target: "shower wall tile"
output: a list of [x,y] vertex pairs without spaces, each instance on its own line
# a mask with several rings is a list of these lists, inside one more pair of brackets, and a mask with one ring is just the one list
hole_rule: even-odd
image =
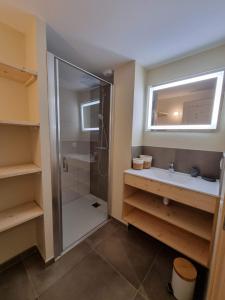
[[74,153],[85,154],[89,154],[90,152],[90,141],[72,140],[70,141],[62,141],[61,144],[61,151],[65,156],[65,154]]
[[[103,113],[104,117],[104,125],[105,133],[104,135],[102,124],[103,123],[99,122],[99,132],[91,132],[91,155],[96,159],[91,163],[90,170],[90,189],[91,193],[97,197],[101,198],[102,200],[107,201],[108,197],[108,167],[109,163],[108,158],[108,146],[104,136],[106,136],[109,142],[110,106],[110,86],[106,85],[100,87],[100,104],[102,105],[104,99]],[[107,149],[99,149],[100,145],[105,147]],[[101,145],[102,141],[103,137],[103,145]]]
[[90,152],[90,141],[77,141],[76,143],[77,145],[75,149],[76,154],[77,153],[84,154],[89,154]]
[[190,173],[192,167],[197,167],[200,169],[201,175],[209,176],[217,178],[220,178],[220,161],[223,156],[222,152],[207,151],[195,150],[183,149],[167,148],[147,146],[143,146],[143,154],[153,156],[153,166],[164,169],[168,169],[171,162],[174,162],[175,170],[179,172]]
[[139,157],[139,155],[143,154],[143,146],[132,146],[131,152],[132,158]]
[[220,160],[222,159],[223,153],[217,152],[204,151],[186,150],[176,150],[176,154],[175,165],[177,165],[177,169],[178,171],[182,170],[186,173],[190,173],[191,167],[194,166],[199,168],[201,172],[202,175],[215,177],[218,178],[220,177]]
[[146,155],[151,155],[153,158],[153,163],[152,161],[153,166],[164,169],[168,169],[170,163],[175,161],[175,159],[176,149],[168,148],[155,147],[147,146],[143,146],[143,154]]
[[61,151],[65,156],[65,154],[74,153],[75,151],[74,147],[73,146],[73,141],[62,141],[61,144]]

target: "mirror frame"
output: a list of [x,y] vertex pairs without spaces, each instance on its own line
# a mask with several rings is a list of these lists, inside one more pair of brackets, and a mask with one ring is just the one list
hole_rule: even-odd
[[[217,129],[219,113],[222,93],[223,89],[224,71],[220,71],[218,72],[210,73],[203,75],[193,77],[186,79],[155,86],[149,86],[148,93],[148,100],[146,130],[213,130]],[[157,91],[165,89],[179,86],[196,82],[207,80],[217,78],[216,84],[214,100],[211,121],[211,123],[202,125],[201,124],[193,125],[156,125],[152,124],[153,120],[153,111],[154,91]]]
[[82,131],[98,131],[99,129],[99,127],[91,127],[89,128],[84,126],[84,108],[87,107],[95,105],[100,104],[100,100],[96,100],[94,101],[89,101],[82,104],[81,105],[80,109],[81,111],[81,127]]

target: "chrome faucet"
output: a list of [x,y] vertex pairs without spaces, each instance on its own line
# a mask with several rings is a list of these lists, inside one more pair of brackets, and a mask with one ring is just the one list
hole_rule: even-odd
[[174,166],[174,162],[171,162],[169,165],[169,169],[167,170],[171,173],[174,173],[175,171]]

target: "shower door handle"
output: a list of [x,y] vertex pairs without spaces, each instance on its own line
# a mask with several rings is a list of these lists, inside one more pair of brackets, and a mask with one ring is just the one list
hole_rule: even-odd
[[64,172],[68,172],[68,163],[66,157],[63,157],[63,170]]

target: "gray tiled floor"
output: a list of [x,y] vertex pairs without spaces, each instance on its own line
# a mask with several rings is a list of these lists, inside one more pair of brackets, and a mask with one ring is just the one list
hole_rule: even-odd
[[[170,300],[174,298],[167,293],[167,284],[171,276],[172,262],[174,257],[180,255],[176,252],[139,231],[135,229],[128,230],[125,226],[112,220],[83,242],[66,254],[55,263],[47,267],[45,267],[38,254],[34,253],[28,257],[24,258],[21,262],[8,269],[0,274],[0,299],[9,300],[32,300],[36,299],[43,300],[116,300]],[[202,299],[200,292],[196,299]],[[201,290],[201,283],[198,289]]]

